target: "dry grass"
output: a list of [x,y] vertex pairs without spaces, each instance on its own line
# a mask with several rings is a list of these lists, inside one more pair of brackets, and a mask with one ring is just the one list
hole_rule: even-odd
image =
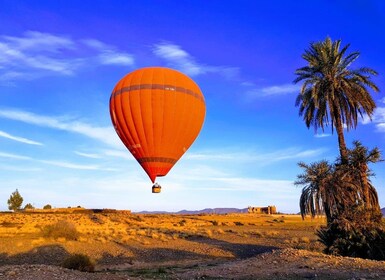
[[[65,213],[36,213],[32,212],[24,213],[0,213],[0,242],[6,246],[0,246],[0,256],[16,256],[23,253],[32,252],[37,248],[51,246],[58,246],[70,254],[86,254],[98,263],[111,262],[117,262],[123,257],[142,262],[151,261],[159,261],[155,250],[162,250],[166,252],[175,252],[167,255],[168,261],[183,262],[183,258],[178,257],[179,253],[185,254],[189,258],[234,258],[248,253],[248,246],[255,246],[285,248],[301,248],[318,251],[322,249],[321,245],[316,241],[315,229],[325,223],[323,218],[302,221],[299,215],[268,215],[246,214],[210,215],[141,215],[118,211],[111,213],[79,213],[75,212]],[[58,228],[63,230],[59,235]]]

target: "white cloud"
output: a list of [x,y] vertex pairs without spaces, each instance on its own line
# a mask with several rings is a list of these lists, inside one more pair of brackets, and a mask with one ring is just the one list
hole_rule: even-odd
[[30,140],[26,138],[15,136],[12,135],[0,130],[0,137],[2,137],[13,140],[19,142],[32,145],[43,145],[42,143],[31,140]]
[[25,156],[18,155],[9,153],[1,152],[0,153],[0,157],[12,159],[21,160],[31,160],[32,158]]
[[83,135],[100,141],[112,146],[122,148],[122,145],[112,126],[106,127],[98,127],[79,121],[67,121],[62,117],[54,117],[39,115],[30,112],[15,110],[7,110],[3,109],[5,110],[0,110],[0,117],[40,126],[45,127],[67,131]]
[[270,96],[282,95],[295,93],[299,93],[300,89],[300,86],[291,84],[281,84],[283,85],[278,85],[270,86],[262,88],[255,88],[248,91],[247,92],[248,97],[252,98]]
[[198,63],[189,53],[184,50],[178,45],[170,43],[159,43],[153,45],[153,51],[155,55],[165,60],[168,64],[184,73],[191,76],[195,76],[208,73],[217,73],[229,79],[237,78],[239,74],[239,68],[235,67],[219,66],[212,66]]
[[329,137],[332,135],[327,133],[322,133],[320,134],[315,134],[316,139],[317,138],[322,138]]
[[101,155],[92,153],[87,153],[76,151],[75,150],[75,154],[79,155],[83,157],[96,159],[101,158]]
[[73,47],[73,43],[68,39],[61,38],[49,34],[36,32],[26,32],[23,37],[18,37],[2,36],[3,40],[0,43],[0,62],[4,65],[18,69],[35,69],[46,70],[67,75],[72,74],[75,66],[74,61],[66,60],[54,56],[52,55],[61,50],[70,49]]
[[[8,153],[4,152],[0,152],[0,158],[4,158],[16,160],[21,160],[32,161],[36,163],[41,163],[54,166],[66,168],[70,169],[87,170],[99,170],[112,171],[116,171],[116,169],[112,168],[107,168],[97,165],[83,164],[79,164],[65,161],[53,160],[49,160],[37,159],[26,156]],[[18,170],[17,167],[12,166],[13,170]],[[33,168],[34,171],[39,170],[41,170],[34,167]],[[6,169],[11,170],[9,166],[8,165]],[[26,169],[30,169],[32,168],[28,168]],[[24,168],[21,169],[24,170]]]
[[296,160],[306,158],[312,158],[317,157],[323,154],[327,151],[325,148],[312,149],[304,150],[297,148],[294,147],[267,153],[263,152],[250,151],[246,152],[235,151],[233,152],[223,151],[217,150],[217,151],[194,153],[187,153],[185,157],[186,159],[207,161],[208,160],[218,161],[243,162],[260,162],[264,164],[270,164],[276,162],[287,160]]
[[105,150],[103,151],[104,155],[111,156],[111,157],[115,157],[124,159],[133,160],[134,158],[127,149],[123,149],[125,150]]
[[[210,178],[211,181],[216,181],[220,187],[210,187],[202,188],[202,190],[211,190],[234,191],[256,191],[265,192],[264,196],[265,195],[276,195],[277,190],[279,189],[282,196],[287,194],[292,195],[293,193],[294,185],[293,181],[287,180],[268,180],[252,178],[236,177],[222,177],[220,178]],[[201,189],[196,187],[193,189]]]
[[125,53],[113,52],[114,51],[109,51],[99,55],[99,58],[102,64],[109,65],[125,65],[129,66],[134,64],[134,60],[133,56]]
[[134,59],[133,55],[124,52],[120,52],[116,50],[116,48],[112,46],[95,39],[85,39],[80,41],[87,46],[97,50],[101,53],[98,56],[99,60],[101,64],[110,65],[117,65],[130,66],[134,64]]
[[106,156],[111,157],[125,159],[129,160],[133,160],[134,159],[133,157],[128,150],[124,149],[125,150],[104,150],[99,153],[87,153],[76,151],[74,152],[77,154],[84,157],[97,159],[101,158],[105,158]]
[[29,167],[22,167],[10,165],[0,165],[0,170],[10,171],[23,172],[38,172],[43,170],[41,168]]
[[57,52],[62,49],[75,49],[75,43],[71,39],[64,36],[57,36],[52,34],[33,31],[28,31],[24,33],[24,37],[2,36],[6,41],[17,50],[23,50],[38,51]]
[[21,36],[0,36],[0,81],[7,82],[19,79],[29,80],[52,74],[65,75],[72,75],[82,67],[93,65],[133,65],[134,61],[134,57],[130,54],[116,50],[116,48],[94,39],[82,40],[74,40],[67,36],[31,31],[27,31]]
[[103,169],[99,166],[95,165],[84,165],[78,164],[62,161],[43,160],[39,160],[39,162],[50,165],[60,167],[72,169],[87,170],[99,170]]
[[372,114],[372,119],[370,122],[370,118],[366,115],[364,115],[364,117],[361,121],[361,123],[365,125],[365,124],[374,123],[376,127],[377,131],[381,132],[385,132],[385,107],[377,107],[375,110],[373,116]]

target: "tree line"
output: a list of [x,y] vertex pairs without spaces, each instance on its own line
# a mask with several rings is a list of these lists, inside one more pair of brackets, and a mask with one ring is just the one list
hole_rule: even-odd
[[[31,209],[35,209],[35,207],[30,203],[25,204],[25,205],[22,209],[22,205],[24,200],[20,193],[19,192],[17,188],[10,196],[8,200],[7,199],[8,208],[9,210],[14,211],[19,211],[23,209],[26,210]],[[46,204],[43,208],[44,209],[52,209],[52,207],[50,204]]]

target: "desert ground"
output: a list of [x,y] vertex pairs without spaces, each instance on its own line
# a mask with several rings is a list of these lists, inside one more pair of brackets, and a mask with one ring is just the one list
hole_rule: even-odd
[[[325,223],[324,217],[302,220],[299,215],[230,214],[218,215],[214,214],[184,215],[160,214],[133,214],[128,211],[110,211],[94,212],[90,210],[69,209],[61,211],[43,211],[8,213],[0,213],[0,279],[200,279],[385,279],[385,262],[326,255],[321,253],[323,247],[317,240],[315,230]],[[95,264],[95,272],[82,272],[61,267],[64,259],[74,253],[81,253],[90,257]]]

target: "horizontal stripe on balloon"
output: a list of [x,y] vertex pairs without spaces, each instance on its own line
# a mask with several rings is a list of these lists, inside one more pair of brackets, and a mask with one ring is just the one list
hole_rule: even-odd
[[141,157],[143,158],[139,158],[136,160],[140,163],[151,162],[156,162],[167,163],[174,164],[178,161],[176,159],[163,157]]
[[123,93],[135,91],[143,89],[154,89],[165,90],[174,91],[190,95],[198,99],[204,103],[204,99],[202,95],[195,92],[189,89],[184,88],[170,85],[154,84],[141,84],[139,85],[134,85],[126,87],[121,88],[113,92],[111,97],[114,97]]

